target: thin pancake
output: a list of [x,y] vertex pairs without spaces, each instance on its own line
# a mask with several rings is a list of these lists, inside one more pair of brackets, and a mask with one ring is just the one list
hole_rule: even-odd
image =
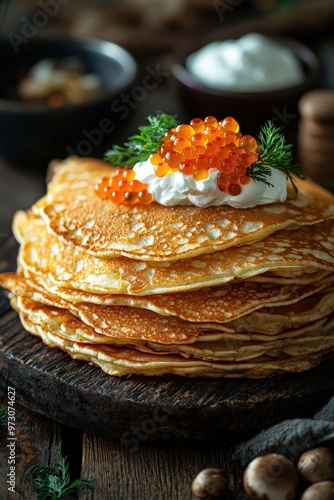
[[274,336],[288,329],[292,330],[311,323],[319,319],[326,317],[334,312],[334,294],[333,290],[328,290],[303,299],[292,304],[278,307],[268,307],[258,310],[227,323],[228,327],[233,329],[237,332],[242,333],[254,332]]
[[327,271],[320,271],[300,272],[300,269],[296,271],[290,268],[286,270],[273,271],[269,271],[259,275],[257,275],[247,279],[247,281],[262,283],[281,285],[289,285],[293,284],[304,285],[315,283],[329,276],[331,274]]
[[179,354],[186,357],[192,356],[214,360],[222,358],[231,361],[249,359],[280,348],[285,345],[290,344],[292,339],[301,341],[306,338],[320,339],[333,333],[334,319],[333,315],[321,319],[300,328],[296,328],[292,331],[285,331],[273,337],[269,337],[265,335],[249,334],[241,334],[222,332],[204,332],[196,337],[190,336],[175,340],[169,343],[163,343],[147,340],[147,336],[144,332],[128,335],[121,332],[116,336],[111,332],[103,329],[103,333],[96,331],[92,326],[88,325],[69,311],[51,306],[41,306],[23,297],[14,297],[11,304],[20,314],[25,316],[33,323],[48,329],[66,340],[97,344],[130,345],[146,352],[153,352],[157,354],[164,354],[168,353]]
[[122,346],[98,345],[92,345],[65,340],[47,329],[30,322],[23,314],[21,320],[25,328],[33,334],[39,336],[47,346],[60,348],[69,354],[72,358],[86,361],[99,367],[109,375],[122,376],[135,374],[153,376],[159,376],[173,373],[179,375],[193,377],[201,377],[254,378],[265,378],[275,373],[292,372],[299,372],[311,369],[330,356],[330,352],[324,351],[307,356],[289,357],[284,359],[274,360],[267,356],[261,357],[255,361],[242,363],[222,363],[193,359],[186,359],[177,355],[155,356],[150,353],[144,353],[132,348]]
[[[190,342],[206,330],[211,331],[210,325],[194,324],[173,318],[169,318],[161,317],[149,311],[141,310],[130,308],[115,307],[109,308],[108,312],[97,309],[105,306],[99,306],[87,305],[92,306],[89,310],[91,321],[83,324],[89,326],[96,332],[112,339],[125,339],[129,342],[136,339],[169,344],[183,342]],[[47,324],[49,321],[50,311],[54,312],[55,316],[63,317],[63,325],[70,323],[65,327],[74,329],[79,326],[74,315],[65,310],[35,302],[25,297],[18,297],[17,304],[20,311],[34,313],[40,318],[44,317]],[[80,309],[76,307],[76,311],[80,317],[83,315]],[[216,329],[224,331],[224,328],[217,325]],[[96,312],[92,312],[94,307]]]
[[249,278],[270,270],[292,269],[301,273],[310,270],[324,270],[332,273],[334,264],[334,221],[329,221],[313,226],[311,231],[308,225],[293,231],[280,231],[266,238],[265,244],[259,242],[239,247],[237,253],[233,247],[213,254],[176,262],[139,262],[122,257],[111,259],[93,257],[70,245],[66,246],[49,233],[41,219],[27,216],[22,212],[15,217],[21,220],[20,224],[25,226],[24,242],[20,248],[19,263],[23,268],[36,275],[44,275],[60,288],[76,289],[91,293],[134,294],[142,295],[193,290],[209,286],[217,286],[231,281],[236,278],[241,279]]
[[238,362],[243,361],[254,360],[264,355],[274,358],[285,358],[287,354],[290,356],[309,355],[326,349],[331,350],[334,348],[333,317],[326,320],[314,322],[312,329],[306,333],[303,329],[299,329],[298,336],[290,337],[287,336],[273,339],[271,341],[261,342],[257,339],[253,339],[247,343],[237,340],[226,339],[224,338],[218,341],[197,341],[193,343],[175,346],[174,348],[151,343],[143,345],[136,346],[137,349],[146,352],[152,352],[157,354],[170,353],[213,361]]
[[115,204],[108,200],[102,200],[95,193],[94,186],[101,177],[114,175],[116,169],[96,160],[88,159],[70,158],[64,162],[49,185],[47,196],[35,205],[34,210],[42,215],[49,229],[65,243],[70,243],[95,256],[104,257],[126,256],[134,259],[172,261],[193,257],[259,241],[280,230],[314,224],[334,217],[334,197],[328,192],[310,181],[297,181],[299,193],[297,198],[291,191],[287,202],[260,206],[249,209],[237,209],[226,206],[203,209],[191,206],[164,207],[158,204],[128,206]]
[[50,286],[41,278],[44,288],[54,295],[72,303],[81,302],[86,302],[103,305],[123,305],[151,310],[161,315],[176,316],[187,321],[200,322],[216,322],[220,323],[230,321],[256,310],[268,306],[274,307],[291,304],[325,289],[334,284],[334,274],[316,283],[304,286],[294,285],[273,285],[265,283],[237,282],[228,283],[220,287],[210,288],[210,287],[190,292],[186,292],[140,296],[101,294],[94,294]]
[[334,345],[333,325],[333,319],[326,320],[314,323],[312,329],[306,333],[300,328],[298,336],[277,338],[262,342],[256,339],[246,342],[235,339],[226,338],[222,335],[219,340],[211,341],[205,340],[182,344],[158,344],[135,338],[131,339],[117,338],[99,334],[82,324],[80,319],[71,315],[68,311],[60,310],[50,307],[36,308],[35,305],[19,298],[15,306],[20,313],[36,326],[47,329],[65,340],[90,344],[119,345],[130,346],[143,352],[162,355],[177,354],[187,358],[192,357],[201,360],[211,361],[240,362],[258,358],[264,355],[279,358],[285,357],[287,350],[291,356],[297,355],[303,348],[303,355],[310,354],[327,349],[332,349]]
[[107,306],[125,306],[148,309],[161,315],[170,316],[176,316],[187,321],[221,323],[231,321],[264,307],[285,306],[299,301],[309,296],[328,288],[334,284],[334,274],[316,283],[303,286],[297,285],[275,285],[247,282],[234,282],[215,288],[206,288],[190,292],[159,294],[148,296],[139,296],[103,294],[95,294],[58,287],[49,283],[44,277],[31,276],[26,278],[15,273],[4,273],[0,278],[0,284],[17,295],[25,296],[37,301],[42,301],[58,307],[69,308],[71,304],[82,302]]
[[[64,302],[52,301],[45,295],[40,295],[31,299],[24,296],[18,296],[17,302],[19,310],[29,315],[33,314],[37,317],[50,316],[49,310],[54,311],[58,309],[57,317],[58,321],[62,316],[64,322],[73,321],[73,314],[79,317],[84,324],[94,329],[98,333],[112,339],[122,339],[126,341],[139,340],[167,344],[179,344],[192,342],[206,332],[210,334],[220,332],[230,333],[232,338],[237,333],[245,333],[251,338],[255,338],[254,333],[273,338],[282,333],[291,337],[297,336],[296,331],[302,328],[304,332],[312,330],[315,322],[326,318],[333,314],[333,293],[331,294],[324,294],[306,299],[300,303],[281,308],[276,308],[273,314],[257,312],[245,316],[228,324],[232,328],[226,328],[223,324],[195,323],[185,322],[174,317],[166,318],[146,310],[116,306],[104,306],[86,303],[68,304],[69,308],[64,307]],[[283,315],[287,308],[287,315]]]
[[[155,350],[162,349],[163,345],[158,343],[158,337],[155,341],[147,340],[146,332],[147,325],[143,324],[147,316],[142,316],[139,324],[145,327],[138,336],[138,327],[135,331],[132,322],[127,319],[126,311],[124,311],[123,320],[124,330],[115,335],[115,326],[111,324],[111,329],[100,328],[99,306],[87,304],[81,304],[77,306],[70,304],[68,310],[64,301],[52,300],[49,295],[34,292],[31,296],[27,295],[13,297],[12,302],[14,309],[28,315],[29,319],[37,323],[48,324],[51,330],[60,335],[62,331],[67,331],[67,335],[70,340],[100,343],[118,343],[125,344],[130,343],[150,345]],[[198,336],[184,335],[176,340],[172,338],[166,345],[166,349],[170,349],[171,343],[177,342],[177,346],[197,342],[212,342],[223,341],[248,343],[253,341],[266,342],[299,337],[307,333],[309,336],[313,332],[322,335],[329,332],[322,329],[327,322],[327,317],[322,314],[312,322],[296,326],[275,334],[266,332],[262,334],[256,333],[252,330],[241,333],[230,330],[203,330]],[[78,323],[76,314],[80,316],[82,321]],[[91,309],[91,313],[86,319],[87,310]],[[333,313],[331,309],[328,318]],[[104,312],[106,307],[101,307]],[[93,316],[93,322],[89,318]],[[73,316],[75,314],[75,322]]]

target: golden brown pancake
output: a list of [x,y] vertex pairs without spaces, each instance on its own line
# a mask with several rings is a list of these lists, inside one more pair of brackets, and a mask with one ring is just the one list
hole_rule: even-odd
[[304,226],[292,231],[280,231],[267,237],[264,244],[259,242],[234,248],[197,257],[173,262],[143,262],[121,257],[111,259],[94,257],[71,245],[65,245],[48,232],[42,220],[33,216],[27,216],[22,212],[15,217],[21,222],[16,221],[16,225],[24,226],[24,241],[19,252],[19,263],[25,269],[37,275],[44,275],[58,287],[63,288],[75,289],[91,293],[133,294],[144,295],[155,293],[167,293],[192,290],[210,286],[216,286],[230,282],[235,279],[244,280],[271,270],[289,270],[302,272],[323,270],[332,273],[334,266],[334,221],[329,220],[311,227]]
[[298,356],[302,348],[303,355],[310,354],[334,347],[334,335],[329,334],[329,329],[333,328],[333,319],[321,322],[315,322],[312,329],[306,333],[300,328],[298,335],[291,337],[287,336],[264,341],[252,338],[247,342],[237,339],[226,338],[222,335],[215,341],[203,339],[181,344],[173,344],[168,345],[149,342],[144,339],[130,338],[132,339],[116,338],[116,342],[109,336],[100,334],[82,324],[79,318],[73,316],[67,311],[56,309],[48,306],[38,309],[32,302],[18,299],[16,307],[23,315],[36,325],[42,328],[47,328],[65,341],[83,342],[88,344],[121,345],[134,348],[142,352],[157,354],[163,356],[170,354],[177,354],[187,358],[191,358],[209,361],[230,362],[241,362],[258,359],[265,355],[275,358],[284,358],[287,351],[292,356]]
[[291,267],[286,270],[269,271],[259,275],[256,275],[252,277],[247,279],[247,281],[271,284],[290,285],[293,283],[301,285],[305,285],[315,283],[331,275],[331,273],[327,271],[314,271],[306,272],[294,271]]
[[[285,314],[284,308],[275,308],[272,319],[269,311],[264,311],[268,318],[268,324],[274,323],[276,328],[259,335],[253,333],[253,315],[245,315],[246,322],[242,331],[249,332],[244,335],[211,329],[207,332],[198,325],[196,331],[193,324],[175,320],[170,321],[151,313],[134,309],[100,306],[84,303],[72,304],[68,310],[64,301],[50,307],[52,300],[48,295],[40,294],[32,300],[18,296],[13,302],[15,308],[32,322],[45,328],[65,339],[73,341],[100,344],[130,345],[140,350],[162,354],[179,354],[214,361],[244,361],[265,355],[283,357],[288,348],[290,355],[294,354],[293,349],[303,349],[306,355],[306,348],[313,352],[331,348],[333,340],[330,336],[333,329],[332,309],[333,293],[319,294],[292,305],[286,310],[287,320],[284,324]],[[265,321],[259,321],[262,331]],[[306,342],[303,348],[303,338]],[[256,314],[261,316],[261,311]]]
[[29,321],[23,314],[21,320],[25,328],[33,334],[39,336],[47,346],[61,348],[75,359],[86,361],[99,367],[108,374],[118,376],[134,374],[155,376],[174,373],[173,374],[191,377],[199,377],[254,378],[263,378],[273,374],[288,372],[299,372],[311,369],[324,360],[328,358],[328,349],[304,356],[292,357],[287,356],[281,359],[274,359],[269,356],[261,356],[256,360],[241,363],[217,362],[194,359],[188,359],[178,355],[168,354],[162,356],[158,354],[146,353],[130,347],[112,345],[79,343],[60,337],[48,329]]
[[157,203],[131,206],[117,205],[108,200],[102,200],[95,193],[94,186],[102,176],[113,176],[116,169],[99,160],[70,158],[59,169],[50,184],[47,196],[35,205],[34,212],[39,212],[44,219],[49,230],[65,243],[69,243],[97,257],[115,257],[120,255],[138,260],[173,261],[208,254],[228,248],[247,244],[261,240],[280,230],[315,224],[334,217],[334,198],[326,191],[311,181],[296,181],[299,191],[298,197],[291,191],[286,202],[259,206],[249,209],[235,209],[229,206],[213,207],[204,209],[191,206],[165,207]]
[[[331,313],[334,293],[332,288],[328,288],[329,283],[327,279],[317,285],[304,287],[274,286],[239,282],[226,285],[222,287],[204,289],[193,292],[143,297],[136,297],[112,295],[106,296],[95,295],[94,300],[92,295],[84,292],[79,293],[81,300],[72,301],[72,292],[67,291],[66,298],[59,297],[59,293],[50,292],[30,278],[27,279],[15,273],[0,274],[0,283],[4,284],[16,295],[28,298],[38,303],[69,310],[79,315],[84,322],[103,334],[103,329],[99,331],[99,323],[104,323],[110,329],[120,328],[126,324],[128,312],[134,310],[140,315],[140,309],[149,310],[161,316],[173,316],[196,324],[200,327],[202,323],[203,330],[222,330],[229,332],[248,333],[253,332],[274,335],[286,330],[309,324]],[[148,315],[144,312],[138,324],[142,324],[141,328],[144,333]],[[131,321],[126,328],[131,329]],[[330,282],[333,287],[333,277]],[[118,318],[122,318],[120,325]]]

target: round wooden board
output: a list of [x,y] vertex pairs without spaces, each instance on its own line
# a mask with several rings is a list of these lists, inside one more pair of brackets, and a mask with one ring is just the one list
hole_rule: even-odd
[[87,431],[121,439],[125,445],[135,446],[138,441],[163,443],[170,442],[224,445],[242,440],[286,418],[310,416],[334,394],[334,360],[330,360],[309,372],[276,376],[263,380],[192,379],[175,376],[118,378],[106,375],[99,369],[84,362],[74,360],[60,350],[47,348],[41,341],[24,331],[15,312],[9,310],[0,319],[0,360],[1,384],[4,389],[9,385],[16,388],[17,401],[35,411],[62,423]]
[[[32,410],[57,421],[86,431],[120,439],[127,446],[135,447],[140,442],[150,443],[157,442],[161,443],[176,442],[182,444],[224,445],[243,440],[268,427],[285,419],[312,416],[334,393],[334,358],[309,371],[298,374],[279,375],[260,380],[244,379],[213,379],[199,378],[193,379],[175,376],[151,377],[135,376],[124,378],[108,376],[99,369],[84,362],[72,360],[69,355],[57,349],[48,348],[38,339],[30,335],[22,327],[17,314],[8,308],[0,316],[0,385],[5,391],[8,386],[15,387],[17,401]],[[4,262],[4,251],[0,257]],[[14,246],[9,253],[14,254]]]

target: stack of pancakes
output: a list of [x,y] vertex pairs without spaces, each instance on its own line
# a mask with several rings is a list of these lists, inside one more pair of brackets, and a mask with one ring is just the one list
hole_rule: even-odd
[[96,196],[94,185],[104,175],[113,175],[116,169],[98,160],[71,158],[59,164],[45,196],[28,211],[16,213],[13,226],[14,233],[20,243],[17,272],[0,275],[0,283],[13,293],[12,304],[17,311],[26,330],[42,339],[48,346],[61,348],[75,358],[93,363],[110,375],[161,375],[169,373],[188,376],[259,378],[278,373],[308,370],[334,354],[334,196],[311,181],[298,181],[298,195],[291,190],[286,202],[241,209],[225,206],[202,209],[192,206],[165,207],[158,204],[126,206]]

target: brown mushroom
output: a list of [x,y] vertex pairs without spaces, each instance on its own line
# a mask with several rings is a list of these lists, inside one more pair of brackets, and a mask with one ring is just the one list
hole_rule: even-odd
[[306,489],[302,495],[301,500],[334,500],[334,481],[322,481],[313,484]]
[[215,468],[208,468],[201,471],[195,478],[192,484],[192,491],[197,499],[214,500],[222,499],[227,491],[228,487],[228,479],[227,475],[223,470]]
[[255,458],[247,467],[244,473],[243,482],[245,490],[249,496],[253,499],[284,500],[291,500],[295,498],[297,494],[298,484],[298,476],[296,468],[291,461],[282,455],[278,454],[269,454]]
[[334,452],[330,448],[324,447],[319,447],[305,451],[300,457],[297,464],[297,469],[302,479],[308,483],[313,483],[321,481],[334,481]]

